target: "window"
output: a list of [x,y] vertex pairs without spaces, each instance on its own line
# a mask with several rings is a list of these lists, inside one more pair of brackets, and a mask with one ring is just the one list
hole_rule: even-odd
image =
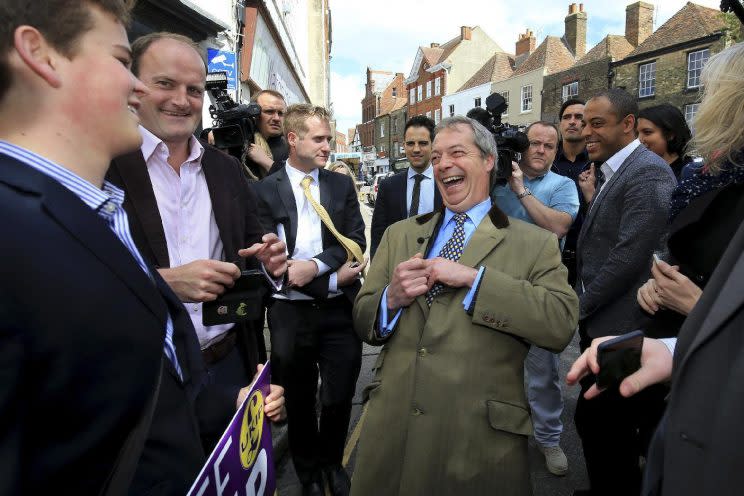
[[481,107],[481,97],[476,97],[474,100],[474,106],[477,107]]
[[427,111],[429,112],[425,112],[427,113],[425,114],[427,118],[431,119],[431,111]]
[[709,57],[709,49],[705,49],[697,51],[688,54],[687,83],[687,88],[700,88],[700,74]]
[[699,108],[699,103],[689,104],[684,106],[684,113],[688,126],[694,135],[694,119],[696,115]]
[[435,124],[438,124],[440,122],[441,118],[441,109],[435,109],[434,114],[434,120]]
[[392,95],[393,97],[397,97],[397,89],[398,88],[394,87],[392,89]]
[[385,135],[385,129],[384,122],[381,122],[380,125],[380,137],[384,137]]
[[449,104],[449,113],[450,117],[451,117],[455,115],[455,105],[451,104],[450,106]]
[[393,158],[395,158],[398,156],[399,146],[398,142],[396,141],[393,143],[393,147],[391,151],[392,153]]
[[426,84],[426,97],[427,99],[431,98],[432,94],[432,81],[427,81]]
[[418,101],[422,101],[423,99],[423,89],[421,85],[418,85],[417,90]]
[[578,81],[575,81],[570,83],[562,85],[562,102],[565,102],[570,99],[578,96]]
[[507,107],[503,113],[502,112],[502,117],[504,117],[508,116],[509,95],[509,91],[505,91],[501,93],[501,95],[504,99],[507,105]]
[[639,65],[639,98],[654,96],[655,92],[655,61],[650,63]]
[[532,85],[528,85],[521,88],[521,112],[527,112],[532,110]]
[[435,80],[434,91],[435,92],[434,94],[438,96],[439,95],[441,94],[441,77],[437,77]]
[[397,118],[393,118],[392,121],[392,134],[396,134],[397,132],[397,122],[398,122]]
[[415,88],[411,88],[409,91],[409,103],[412,104],[416,102],[416,99]]

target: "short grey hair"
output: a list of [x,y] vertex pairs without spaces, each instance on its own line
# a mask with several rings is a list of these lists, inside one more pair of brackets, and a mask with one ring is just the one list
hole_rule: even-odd
[[497,146],[493,136],[484,126],[477,121],[468,117],[457,115],[442,120],[435,128],[435,134],[446,128],[451,129],[455,128],[460,125],[468,126],[472,130],[474,137],[474,143],[479,149],[483,158],[492,157],[496,160],[497,156]]

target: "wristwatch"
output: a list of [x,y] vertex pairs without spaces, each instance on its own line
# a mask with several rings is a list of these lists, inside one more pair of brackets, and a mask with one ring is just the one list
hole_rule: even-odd
[[532,193],[529,188],[525,187],[524,186],[524,191],[516,196],[519,199],[525,198],[524,197],[532,195]]

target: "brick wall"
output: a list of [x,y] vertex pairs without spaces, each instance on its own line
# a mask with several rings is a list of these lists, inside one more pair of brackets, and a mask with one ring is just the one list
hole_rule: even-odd
[[[442,98],[446,93],[446,71],[443,69],[433,74],[420,69],[418,78],[415,83],[411,84],[406,87],[406,99],[410,93],[410,89],[416,90],[416,102],[412,104],[409,99],[407,106],[407,114],[409,118],[418,115],[425,115],[429,111],[432,119],[434,119],[434,113],[437,109],[441,110]],[[440,77],[440,94],[435,96],[435,79]],[[426,98],[426,86],[429,81],[431,82],[431,98]],[[418,86],[422,85],[422,101],[418,101]]]
[[608,88],[608,80],[607,76],[609,65],[609,57],[598,61],[592,62],[544,77],[541,113],[541,119],[558,123],[558,113],[563,102],[562,95],[563,85],[578,80],[578,98],[586,100],[598,92]]

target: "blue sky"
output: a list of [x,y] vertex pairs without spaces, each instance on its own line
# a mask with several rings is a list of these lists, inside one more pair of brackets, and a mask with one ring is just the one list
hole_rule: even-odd
[[[497,0],[459,0],[455,9],[452,1],[438,0],[415,2],[408,0],[378,0],[373,2],[358,0],[331,0],[330,5],[332,14],[333,30],[331,70],[331,99],[339,131],[345,133],[361,121],[361,100],[363,96],[366,67],[403,73],[407,77],[419,46],[427,46],[432,42],[443,43],[459,34],[461,25],[479,26],[507,52],[513,53],[518,34],[529,28],[536,34],[538,44],[548,35],[563,36],[564,21],[570,1],[524,0],[520,2]],[[588,0],[583,2],[588,19],[587,49],[591,48],[607,34],[624,34],[625,8],[630,2]],[[687,2],[680,0],[646,0],[656,7],[656,27],[660,26]],[[696,3],[718,9],[720,0],[696,0]]]

